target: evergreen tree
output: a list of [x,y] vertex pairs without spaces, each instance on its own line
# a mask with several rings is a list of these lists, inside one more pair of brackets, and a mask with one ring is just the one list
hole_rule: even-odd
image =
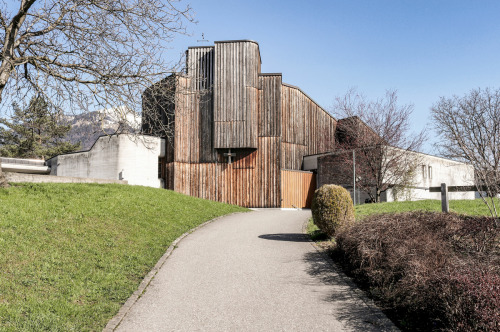
[[10,120],[4,118],[0,118],[0,156],[8,157],[46,159],[59,154],[74,152],[80,148],[80,143],[72,144],[64,139],[64,138],[72,126],[64,124],[61,114],[51,111],[47,102],[42,97],[38,96],[32,98],[28,107],[23,110],[17,104],[13,104],[14,113]]

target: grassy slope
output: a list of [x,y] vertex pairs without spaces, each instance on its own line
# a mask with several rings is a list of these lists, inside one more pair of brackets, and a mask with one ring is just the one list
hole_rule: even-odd
[[[393,202],[387,203],[369,204],[359,205],[355,207],[356,211],[356,216],[359,220],[368,215],[384,213],[393,213],[420,210],[441,212],[441,202],[438,200],[421,200],[423,201]],[[489,210],[480,198],[475,200],[453,200],[449,201],[450,211],[460,214],[473,215],[479,215],[490,216]],[[498,201],[496,203],[498,207]]]
[[135,289],[173,240],[188,230],[214,217],[233,212],[247,210],[239,207],[193,198],[165,190],[140,187],[112,185],[60,184],[28,184],[0,190],[0,330],[101,330]]

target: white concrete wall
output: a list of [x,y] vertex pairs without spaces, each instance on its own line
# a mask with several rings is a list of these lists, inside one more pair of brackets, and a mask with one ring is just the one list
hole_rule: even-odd
[[[413,188],[399,196],[398,194],[398,200],[406,200],[441,199],[441,193],[433,193],[424,188],[433,187],[440,187],[441,183],[445,183],[449,186],[470,186],[474,184],[474,172],[472,166],[460,162],[425,154],[417,153],[421,160],[416,171]],[[475,199],[475,192],[449,192],[449,200],[464,199]],[[387,201],[394,201],[394,195],[392,190],[388,190]],[[431,166],[431,172],[428,171]]]
[[164,157],[165,149],[165,142],[162,138],[147,136],[143,136],[134,141],[122,135],[120,141],[120,145],[118,159],[118,170],[121,175],[121,180],[125,180],[132,185],[140,185],[158,188],[163,187],[163,183],[158,177],[158,157]]
[[133,185],[140,185],[158,188],[164,186],[158,176],[158,158],[163,157],[165,149],[164,140],[158,137],[144,136],[130,137],[126,135],[100,137],[89,151],[60,155],[51,160],[51,174],[59,176],[79,177],[114,180],[124,180]]

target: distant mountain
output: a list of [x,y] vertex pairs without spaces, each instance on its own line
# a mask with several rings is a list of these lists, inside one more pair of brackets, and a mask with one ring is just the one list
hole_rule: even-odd
[[119,108],[105,109],[97,111],[64,117],[67,122],[72,126],[65,139],[73,143],[81,142],[81,147],[80,151],[90,149],[100,135],[110,135],[119,132],[139,132],[141,125],[141,119],[139,115],[130,111],[127,112],[125,107]]

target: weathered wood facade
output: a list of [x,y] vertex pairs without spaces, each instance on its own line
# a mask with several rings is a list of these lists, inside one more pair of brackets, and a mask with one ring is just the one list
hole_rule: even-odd
[[[187,49],[187,74],[171,76],[155,88],[170,92],[175,102],[165,104],[161,112],[166,113],[172,132],[163,165],[166,187],[188,195],[250,207],[284,207],[282,198],[286,196],[286,205],[301,207],[307,207],[310,202],[307,197],[311,192],[311,186],[305,183],[315,181],[311,174],[305,173],[295,180],[296,174],[287,173],[286,170],[301,170],[303,156],[313,154],[333,151],[335,143],[336,120],[298,88],[283,83],[281,74],[260,74],[261,59],[258,43],[251,41],[222,41],[211,47],[194,47]],[[283,188],[304,188],[305,194],[282,193]],[[144,112],[145,123],[154,112]],[[282,178],[287,175],[287,185],[282,187]],[[235,154],[229,163],[228,153]],[[159,134],[169,136],[167,130]],[[144,99],[152,94],[146,91]],[[297,196],[297,202],[292,201]]]

